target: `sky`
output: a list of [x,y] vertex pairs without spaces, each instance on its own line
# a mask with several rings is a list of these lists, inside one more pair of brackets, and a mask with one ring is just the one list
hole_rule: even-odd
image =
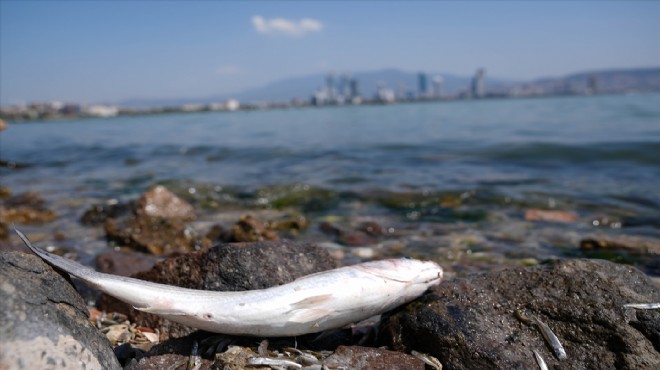
[[284,78],[331,72],[357,72],[389,68],[470,76],[478,68],[484,67],[490,76],[520,80],[559,76],[577,72],[600,69],[660,66],[660,2],[652,1],[544,1],[435,2],[361,1],[295,2],[133,1],[24,1],[0,0],[0,105],[56,100],[86,103],[104,102],[110,103],[128,99],[194,98],[235,93]]

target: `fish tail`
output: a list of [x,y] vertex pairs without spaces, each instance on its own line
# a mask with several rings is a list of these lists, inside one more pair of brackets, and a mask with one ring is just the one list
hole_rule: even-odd
[[92,269],[79,264],[71,260],[45,251],[32,245],[26,235],[14,227],[15,231],[25,244],[30,250],[49,264],[57,268],[75,276],[86,281],[93,277],[97,272]]

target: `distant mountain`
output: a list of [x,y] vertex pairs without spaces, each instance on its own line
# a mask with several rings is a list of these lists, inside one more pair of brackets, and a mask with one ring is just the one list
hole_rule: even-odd
[[[117,104],[124,107],[141,108],[150,107],[179,106],[185,104],[218,102],[231,98],[237,99],[241,102],[287,102],[293,99],[309,100],[314,92],[326,84],[327,74],[315,74],[277,80],[262,87],[254,88],[231,94],[225,94],[195,99],[188,98],[176,99],[133,99],[121,101]],[[373,97],[380,83],[396,91],[407,91],[416,92],[418,84],[418,72],[409,72],[396,69],[382,69],[384,70],[357,72],[349,76],[358,81],[359,92],[364,97]],[[471,82],[472,77],[461,76],[442,73],[426,73],[428,78],[428,86],[431,87],[431,79],[435,76],[443,76],[442,92],[446,94],[452,94],[462,91],[467,90]],[[494,78],[487,77],[487,90],[500,90],[508,86],[515,85],[516,81]],[[342,75],[335,74],[335,85],[339,85]]]
[[[233,96],[241,101],[287,101],[295,98],[308,100],[315,91],[325,85],[327,74],[317,74],[279,80],[262,87],[248,90],[239,93]],[[360,94],[364,97],[373,97],[380,83],[396,92],[406,91],[416,92],[418,87],[418,73],[404,71],[397,69],[383,69],[383,70],[359,72],[349,76],[358,81]],[[428,87],[431,88],[431,79],[435,76],[443,77],[442,89],[443,93],[451,94],[468,89],[472,78],[468,77],[442,73],[426,73],[428,80]],[[515,81],[493,78],[487,78],[487,85],[489,89],[497,90],[515,83]],[[335,85],[339,85],[342,75],[334,74]]]
[[569,91],[578,92],[591,88],[590,84],[596,84],[599,93],[629,92],[632,91],[641,92],[660,91],[660,68],[655,67],[653,68],[619,69],[597,70],[577,73],[561,77],[539,79],[525,84],[525,85],[543,89],[544,91],[571,92]]
[[[515,88],[540,91],[542,94],[584,92],[595,82],[599,92],[652,91],[660,91],[660,68],[637,68],[633,69],[615,69],[583,72],[560,77],[544,78],[531,81],[516,81],[486,76],[486,90],[490,93],[505,93]],[[137,108],[180,106],[186,104],[202,104],[223,101],[233,97],[241,102],[287,102],[293,99],[309,100],[313,93],[326,84],[327,74],[314,74],[277,80],[262,87],[249,89],[233,94],[227,94],[198,98],[164,99],[134,99],[118,102],[119,106]],[[373,97],[380,83],[398,92],[416,92],[418,84],[418,73],[394,69],[356,72],[350,76],[358,81],[359,92],[364,97]],[[429,89],[434,75],[443,77],[442,91],[445,94],[454,94],[468,90],[473,77],[441,73],[427,73]],[[339,85],[342,75],[334,74],[335,85]]]

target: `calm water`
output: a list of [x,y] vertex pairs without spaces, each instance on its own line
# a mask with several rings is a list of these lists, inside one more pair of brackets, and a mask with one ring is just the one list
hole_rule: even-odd
[[460,189],[489,186],[512,192],[535,189],[589,197],[615,195],[643,197],[660,204],[660,95],[640,95],[483,101],[227,113],[210,113],[18,124],[0,135],[0,158],[32,165],[28,170],[1,172],[3,185],[16,189],[36,190],[53,197],[68,196],[74,191],[101,197],[117,197],[164,180],[181,179],[247,187],[296,182],[341,189]]
[[[31,165],[23,170],[0,169],[1,183],[15,192],[36,191],[55,204],[72,199],[85,199],[81,205],[111,198],[133,198],[153,184],[177,181],[235,187],[249,191],[268,185],[304,184],[342,192],[367,192],[380,191],[411,192],[478,191],[509,199],[559,202],[565,207],[585,213],[617,209],[622,214],[644,217],[658,217],[660,213],[660,95],[643,95],[445,102],[383,106],[365,106],[224,113],[207,113],[15,124],[0,134],[0,158]],[[80,215],[82,208],[71,212],[72,219]]]

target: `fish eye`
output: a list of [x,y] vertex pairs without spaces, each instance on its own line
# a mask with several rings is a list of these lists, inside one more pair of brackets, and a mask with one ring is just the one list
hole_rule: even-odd
[[408,260],[412,260],[412,258],[408,256],[404,256],[403,259]]

